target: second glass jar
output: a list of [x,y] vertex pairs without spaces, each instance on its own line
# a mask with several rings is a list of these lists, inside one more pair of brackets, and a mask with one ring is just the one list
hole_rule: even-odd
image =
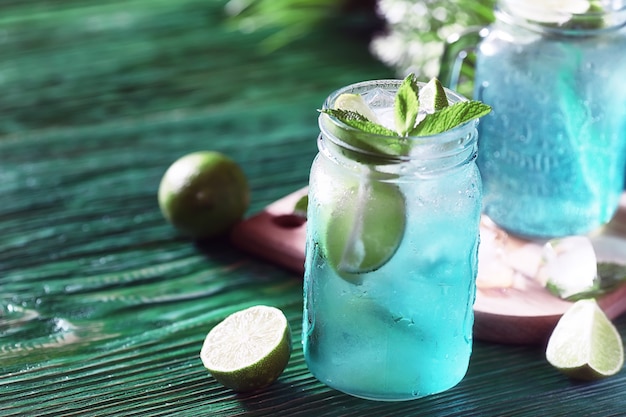
[[[455,75],[450,69],[468,49],[476,47],[475,98],[492,106],[493,111],[481,121],[478,164],[483,178],[485,214],[507,231],[524,237],[545,238],[588,233],[609,221],[616,211],[623,188],[626,163],[626,85],[623,74],[626,67],[626,8],[621,1],[600,2],[588,12],[576,14],[557,9],[550,14],[546,8],[551,4],[524,0],[498,0],[495,12],[496,22],[481,31],[469,31],[450,44],[442,62],[442,80],[454,88]],[[576,2],[560,2],[563,8]]]

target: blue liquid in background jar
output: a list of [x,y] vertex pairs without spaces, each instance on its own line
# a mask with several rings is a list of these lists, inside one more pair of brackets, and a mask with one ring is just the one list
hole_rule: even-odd
[[479,150],[478,163],[484,182],[484,211],[491,219],[507,231],[526,237],[552,237],[586,233],[609,221],[615,212],[624,186],[626,161],[626,9],[599,15],[605,21],[600,29],[592,27],[560,28],[527,20],[515,15],[515,9],[507,7],[512,1],[502,1],[496,14],[497,19],[478,47],[475,86],[475,97],[492,106],[493,111],[481,121],[479,128]]

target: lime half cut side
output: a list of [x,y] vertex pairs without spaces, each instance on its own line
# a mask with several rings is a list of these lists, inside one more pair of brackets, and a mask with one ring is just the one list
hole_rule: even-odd
[[287,320],[282,311],[274,307],[258,305],[242,310],[230,315],[212,329],[207,335],[199,355],[203,364],[217,381],[234,391],[245,392],[261,389],[273,383],[283,372],[288,362],[291,352],[291,331]]
[[588,380],[600,379],[618,373],[622,368],[624,360],[624,355],[622,339],[616,328],[601,309],[594,299],[584,299],[574,303],[562,316],[549,339],[546,351],[546,358],[550,364],[563,373],[575,379]]
[[327,260],[342,277],[350,281],[360,280],[358,275],[379,269],[392,258],[400,244],[404,234],[406,219],[405,199],[396,184],[364,180],[349,189],[328,213],[323,245]]

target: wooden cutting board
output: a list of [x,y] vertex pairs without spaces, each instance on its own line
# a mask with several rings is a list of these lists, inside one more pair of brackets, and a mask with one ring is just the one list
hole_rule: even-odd
[[[481,223],[481,248],[479,258],[478,288],[474,307],[475,315],[474,336],[480,340],[513,344],[544,344],[560,317],[571,304],[551,294],[533,278],[540,261],[540,253],[545,241],[527,241],[507,235],[484,216]],[[265,209],[240,223],[234,229],[231,236],[233,243],[241,249],[298,273],[303,274],[306,221],[292,214],[294,207],[299,198],[306,194],[307,189],[303,188],[269,205]],[[626,193],[622,196],[618,212],[608,225],[590,235],[599,260],[626,264]],[[626,284],[601,297],[598,302],[609,317],[614,318],[626,311]]]

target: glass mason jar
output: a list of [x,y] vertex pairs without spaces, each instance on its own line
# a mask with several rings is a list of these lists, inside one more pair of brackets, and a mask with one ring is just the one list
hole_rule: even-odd
[[474,97],[492,106],[492,112],[481,121],[478,163],[484,183],[484,212],[497,224],[508,231],[522,236],[544,238],[587,233],[609,221],[616,211],[623,188],[626,165],[626,84],[623,79],[626,68],[626,7],[623,2],[613,2],[613,8],[592,7],[590,11],[578,14],[556,11],[536,10],[536,3],[525,0],[502,0],[497,3],[494,23],[487,29],[470,31],[448,45],[442,61],[441,80],[452,88],[456,88],[458,61],[477,43]]
[[[443,391],[457,384],[465,376],[472,347],[473,311],[482,191],[480,177],[475,161],[477,149],[477,120],[472,121],[442,134],[402,139],[363,133],[353,129],[323,112],[319,118],[318,154],[313,162],[310,174],[304,292],[303,341],[305,359],[311,372],[321,381],[338,390],[362,398],[390,401],[407,400]],[[341,93],[361,93],[381,120],[393,116],[393,100],[401,81],[385,80],[358,83],[338,90],[327,98],[323,107],[330,108]],[[447,90],[449,102],[465,99]]]

